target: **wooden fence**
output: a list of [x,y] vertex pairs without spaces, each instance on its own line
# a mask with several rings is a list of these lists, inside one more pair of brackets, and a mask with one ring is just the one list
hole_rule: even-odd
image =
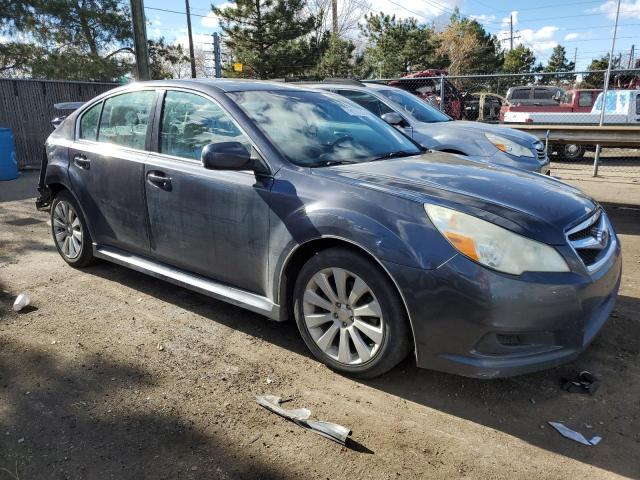
[[54,103],[77,101],[87,101],[99,94],[118,86],[118,84],[106,83],[17,79],[0,79],[0,127],[12,128],[15,139],[18,165],[20,169],[39,168],[42,156],[44,142],[53,129],[50,122],[54,117],[70,112],[59,112],[54,109]]

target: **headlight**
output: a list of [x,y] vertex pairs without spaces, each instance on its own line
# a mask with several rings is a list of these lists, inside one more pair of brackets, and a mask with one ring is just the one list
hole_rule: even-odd
[[485,137],[497,148],[503,152],[507,153],[511,155],[523,157],[534,157],[534,153],[527,147],[512,141],[504,137],[490,133],[485,133]]
[[526,271],[549,272],[568,272],[569,268],[566,262],[554,248],[547,245],[524,237],[491,223],[470,215],[451,209],[435,205],[425,204],[425,209],[429,217],[439,231],[451,244],[460,253],[481,264],[501,272],[518,275]]

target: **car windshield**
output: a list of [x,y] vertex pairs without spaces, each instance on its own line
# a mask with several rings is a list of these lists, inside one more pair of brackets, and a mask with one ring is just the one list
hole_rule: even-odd
[[451,121],[451,118],[433,107],[414,95],[405,91],[396,89],[377,90],[387,98],[403,108],[405,112],[409,114],[418,121],[427,123]]
[[287,91],[278,90],[274,91],[251,91],[233,92],[227,93],[255,123],[281,153],[290,161],[298,165],[314,167],[348,163],[356,163],[410,155],[416,155],[422,153],[420,148],[396,129],[358,105],[340,96],[327,92]]

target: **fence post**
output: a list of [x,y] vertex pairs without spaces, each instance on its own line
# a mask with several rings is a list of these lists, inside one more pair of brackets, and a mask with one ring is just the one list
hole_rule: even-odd
[[442,74],[440,77],[440,111],[444,111],[445,110],[444,106],[445,100],[444,77]]

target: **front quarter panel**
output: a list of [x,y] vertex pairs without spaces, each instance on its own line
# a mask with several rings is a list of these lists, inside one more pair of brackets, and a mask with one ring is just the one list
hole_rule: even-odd
[[342,239],[365,250],[383,264],[387,262],[428,270],[437,267],[455,255],[455,251],[430,223],[421,203],[358,185],[320,177],[308,171],[296,171],[284,169],[276,176],[269,198],[271,214],[270,225],[270,274],[274,298],[278,298],[280,275],[292,253],[300,246],[310,241],[322,238]]

